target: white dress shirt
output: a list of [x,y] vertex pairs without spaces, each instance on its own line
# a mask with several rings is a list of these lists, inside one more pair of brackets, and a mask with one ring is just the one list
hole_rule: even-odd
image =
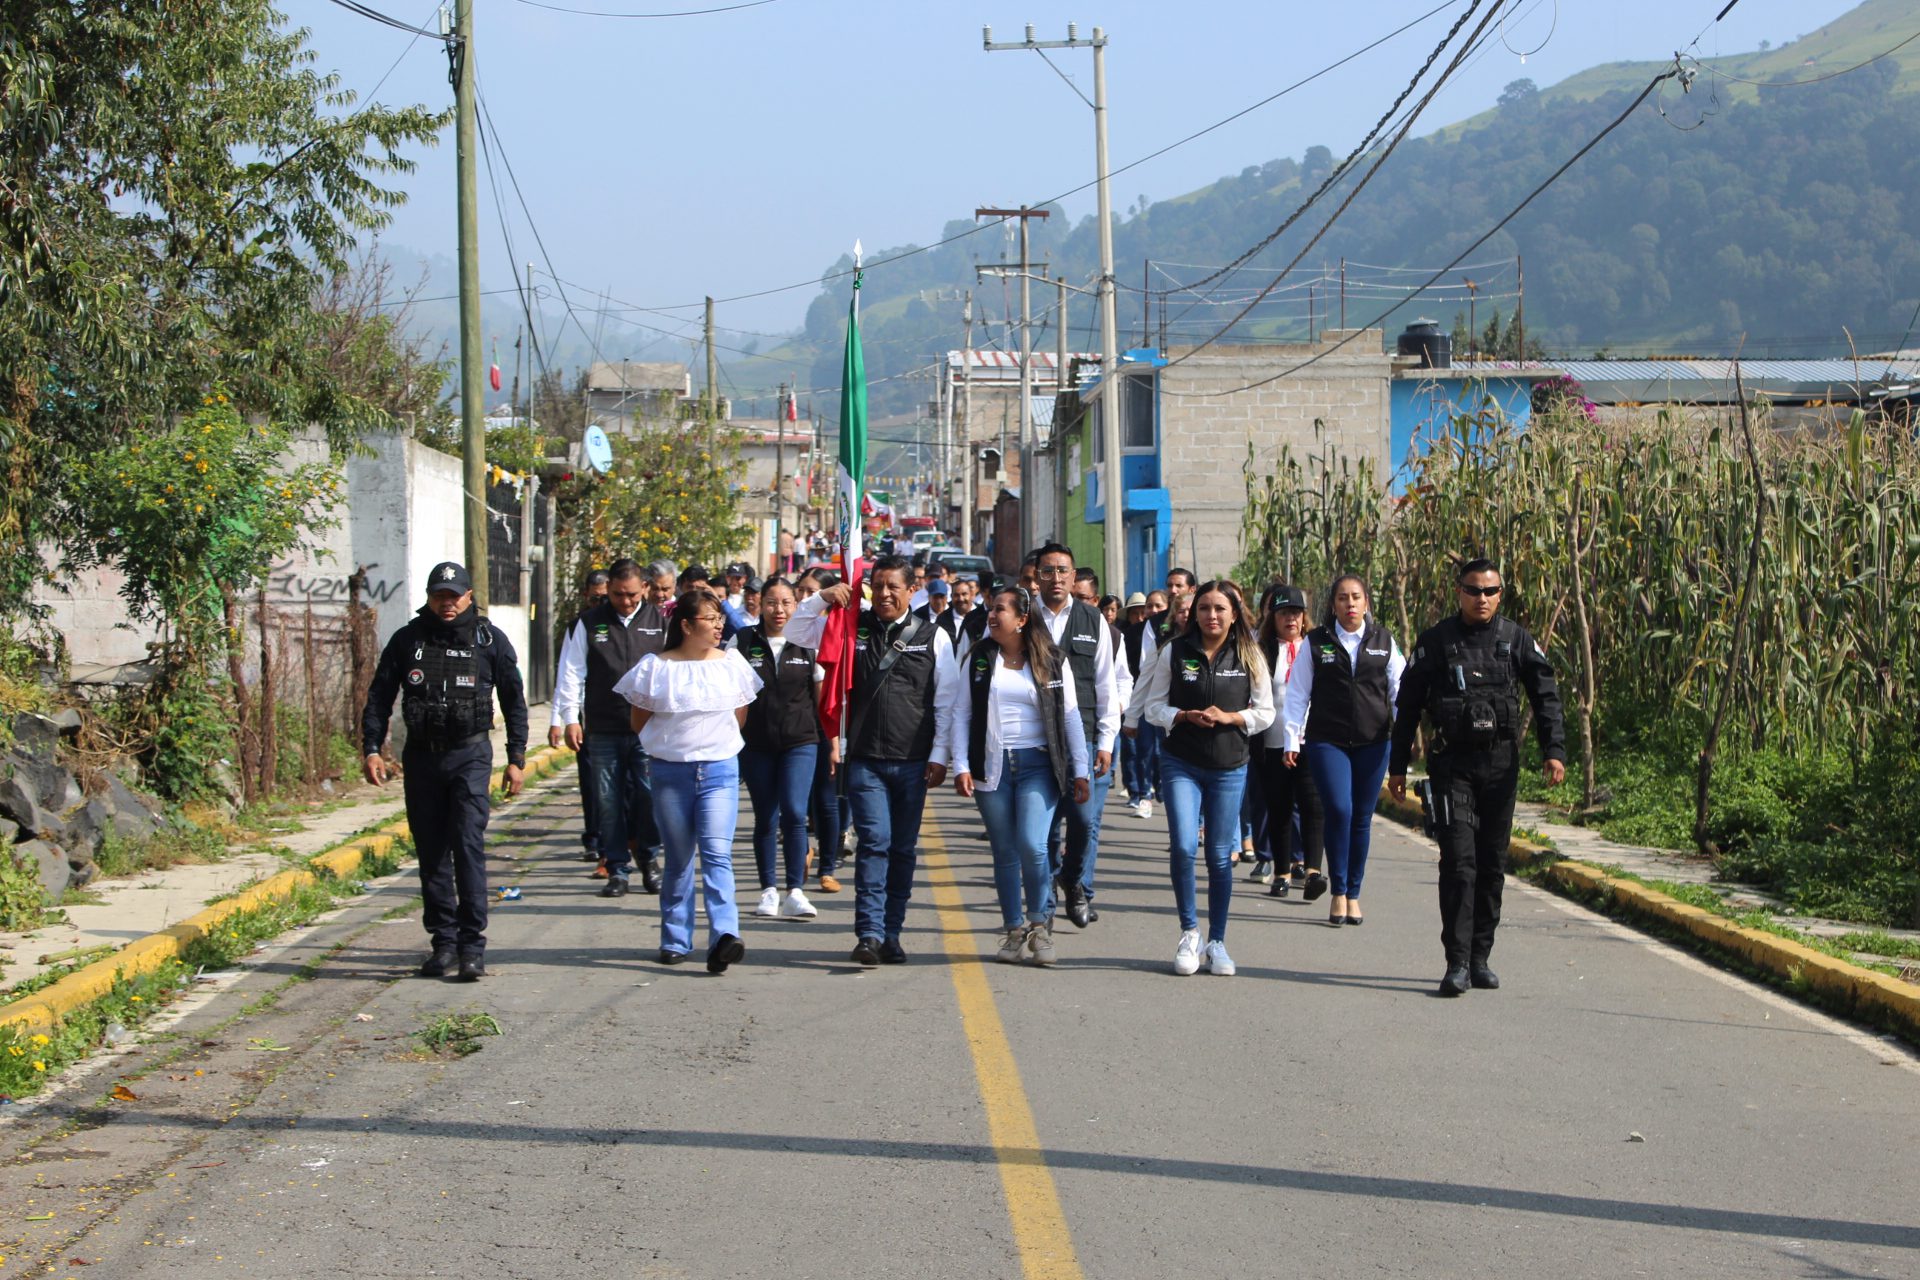
[[[1005,681],[1025,681],[1028,696],[1022,700],[1033,724],[1026,726],[1029,733],[1040,730],[1031,667],[1015,671],[1006,670],[998,644],[993,645],[994,672],[987,699],[987,722],[985,728],[983,774],[974,778],[976,791],[994,791],[1000,784],[1006,751],[1020,744],[1018,736],[1009,743],[1008,732],[1019,735],[1022,715],[1006,705],[1009,700],[1002,696]],[[1070,758],[1069,777],[1076,779],[1090,777],[1089,756],[1073,681],[1063,676],[1060,681],[1066,744]],[[971,772],[970,749],[972,698],[969,682],[962,678],[954,691],[950,754],[956,772]]]
[[[1140,683],[1135,695],[1135,703],[1142,708],[1142,714],[1146,722],[1168,732],[1180,710],[1171,704],[1172,677],[1170,668],[1172,650],[1170,646],[1160,652]],[[1249,673],[1250,703],[1241,713],[1244,723],[1237,729],[1250,738],[1260,735],[1273,723],[1275,716],[1271,681],[1261,669]]]
[[[1306,652],[1306,641],[1304,637],[1296,641],[1278,644],[1272,676],[1272,696],[1275,707],[1285,707],[1290,675],[1301,653]],[[1264,744],[1268,749],[1283,750],[1285,745],[1285,716],[1278,714],[1264,734]]]
[[[1309,713],[1315,663],[1309,661],[1295,668],[1286,684],[1282,749],[1296,752],[1300,750]],[[1396,641],[1390,641],[1387,671],[1389,720],[1397,702],[1398,687],[1406,662]],[[1350,632],[1335,619],[1331,627],[1332,633],[1347,656],[1352,671],[1364,632]]]
[[[1105,619],[1094,609],[1099,628],[1096,637],[1094,684],[1096,723],[1095,752],[1111,753],[1119,731],[1121,715],[1124,706],[1115,672],[1116,665]],[[1035,612],[1044,623],[1065,661],[1067,624],[1074,602],[1071,597],[1058,613],[1050,611],[1042,599],[1035,598]]]
[[[949,762],[949,741],[954,691],[961,682],[952,643],[943,629],[920,619],[922,628],[931,636],[935,681],[933,709],[935,718],[934,737],[928,763],[945,767]],[[816,594],[798,604],[784,632],[787,638],[818,653],[830,607],[823,594]]]
[[[550,723],[554,728],[581,722],[586,676],[586,632],[583,624],[577,619],[563,641],[551,703]],[[616,620],[624,627],[629,627],[641,608],[637,603],[634,611],[624,616],[615,613]]]

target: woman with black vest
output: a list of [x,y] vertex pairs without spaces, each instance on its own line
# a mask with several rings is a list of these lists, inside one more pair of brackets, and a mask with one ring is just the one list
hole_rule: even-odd
[[[1285,718],[1279,715],[1264,736],[1259,773],[1265,793],[1269,849],[1275,861],[1270,896],[1286,898],[1293,889],[1302,889],[1304,901],[1313,902],[1326,893],[1330,884],[1324,872],[1324,817],[1310,771],[1297,761],[1289,766],[1285,750]],[[1309,626],[1306,595],[1297,585],[1277,584],[1269,590],[1260,640],[1272,673],[1275,707],[1284,707],[1291,675],[1307,652],[1306,637]],[[1299,849],[1296,855],[1293,840],[1296,817],[1299,830]]]
[[1303,759],[1321,799],[1325,820],[1325,852],[1331,887],[1330,926],[1363,924],[1359,900],[1370,843],[1371,823],[1387,767],[1395,702],[1405,660],[1394,638],[1371,617],[1369,588],[1358,575],[1344,574],[1334,580],[1330,594],[1330,621],[1312,630],[1286,685],[1284,762],[1297,766]]
[[950,754],[958,770],[954,784],[959,795],[973,797],[985,823],[993,855],[995,882],[1006,932],[997,955],[999,962],[1050,965],[1055,961],[1051,929],[1054,906],[1047,840],[1052,818],[1064,795],[1083,805],[1090,795],[1087,743],[1074,688],[1046,626],[1035,624],[1033,598],[1016,586],[993,592],[987,612],[987,642],[974,647],[967,660],[963,686],[955,690]]
[[[814,683],[824,677],[812,651],[787,641],[783,632],[798,602],[794,590],[784,579],[772,578],[762,586],[759,623],[736,634],[731,643],[763,683],[743,725],[744,748],[740,757],[741,773],[754,810],[753,838],[762,893],[755,916],[810,920],[818,914],[803,890],[807,879],[807,820],[818,755],[829,749],[822,746]],[[777,885],[777,866],[783,850],[785,875]]]
[[1159,769],[1170,831],[1170,868],[1182,932],[1174,959],[1174,973],[1187,976],[1198,971],[1203,948],[1198,929],[1194,855],[1204,821],[1208,870],[1208,933],[1203,950],[1211,974],[1229,976],[1236,970],[1224,944],[1232,887],[1232,859],[1238,843],[1241,808],[1251,744],[1275,717],[1268,672],[1237,593],[1212,580],[1193,593],[1191,618],[1183,633],[1171,637],[1152,663],[1144,689],[1135,697],[1146,721],[1167,732]]

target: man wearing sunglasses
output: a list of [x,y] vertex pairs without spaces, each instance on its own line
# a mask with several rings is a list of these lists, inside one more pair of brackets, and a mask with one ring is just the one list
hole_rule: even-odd
[[1458,614],[1423,632],[1401,679],[1389,758],[1389,792],[1404,800],[1414,735],[1423,713],[1428,725],[1427,815],[1439,848],[1439,891],[1446,969],[1438,993],[1455,998],[1470,989],[1497,989],[1501,983],[1488,962],[1500,916],[1504,875],[1518,779],[1522,689],[1532,706],[1547,782],[1558,785],[1565,777],[1564,721],[1552,666],[1529,632],[1498,613],[1505,588],[1499,571],[1489,559],[1471,559],[1457,573]]

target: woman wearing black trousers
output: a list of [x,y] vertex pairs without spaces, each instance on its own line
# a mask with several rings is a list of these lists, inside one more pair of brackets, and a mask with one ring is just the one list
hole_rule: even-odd
[[[1311,773],[1301,764],[1287,764],[1284,748],[1284,723],[1277,717],[1256,757],[1264,790],[1270,849],[1277,863],[1269,896],[1284,898],[1299,888],[1305,901],[1312,902],[1327,892],[1328,880],[1324,872],[1324,815]],[[1295,585],[1277,584],[1267,591],[1259,638],[1272,675],[1275,707],[1284,707],[1288,682],[1296,661],[1304,649],[1309,623],[1305,593]],[[1293,821],[1299,819],[1299,849],[1284,869],[1278,864],[1283,855],[1293,855]]]

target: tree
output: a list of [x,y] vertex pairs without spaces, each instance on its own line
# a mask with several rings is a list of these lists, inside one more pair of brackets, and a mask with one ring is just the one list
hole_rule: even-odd
[[615,464],[608,476],[582,475],[561,485],[557,499],[561,514],[562,563],[574,569],[574,581],[588,569],[628,556],[643,562],[665,558],[682,565],[698,561],[712,563],[736,555],[752,535],[740,516],[744,469],[733,432],[722,430],[709,434],[702,425],[666,426],[614,440]]
[[1497,107],[1504,108],[1538,106],[1539,91],[1535,82],[1529,78],[1520,78],[1508,83],[1497,99]]
[[269,0],[125,0],[118,3],[11,4],[0,10],[0,463],[0,612],[25,609],[47,544],[81,543],[103,531],[66,482],[73,463],[180,420],[217,386],[244,416],[280,423],[317,423],[339,447],[388,415],[328,364],[329,323],[313,305],[327,275],[342,272],[356,235],[380,229],[404,195],[381,180],[412,169],[403,147],[432,140],[447,116],[418,108],[354,107],[354,95],[314,69],[303,31],[286,29]]

